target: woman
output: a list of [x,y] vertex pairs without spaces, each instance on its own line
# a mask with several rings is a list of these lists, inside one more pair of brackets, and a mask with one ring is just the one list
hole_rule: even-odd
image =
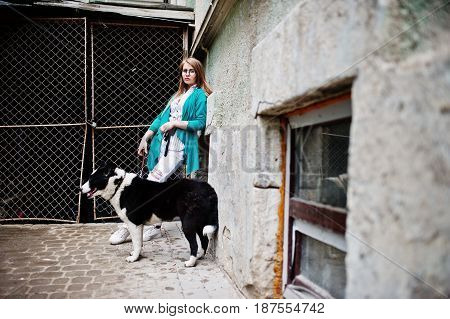
[[[206,119],[206,105],[207,95],[213,93],[206,81],[203,66],[197,59],[191,57],[183,60],[180,65],[180,75],[178,91],[169,101],[165,109],[154,119],[149,128],[142,138],[138,150],[138,155],[143,156],[147,154],[148,140],[152,138],[149,149],[147,163],[149,173],[147,179],[156,182],[165,182],[177,169],[186,160],[186,174],[188,175],[199,169],[199,152],[197,131],[205,129]],[[110,238],[110,244],[119,244],[124,242],[129,235],[129,231],[122,224],[117,231]],[[160,233],[158,226],[148,226],[144,231],[143,240],[148,241]]]

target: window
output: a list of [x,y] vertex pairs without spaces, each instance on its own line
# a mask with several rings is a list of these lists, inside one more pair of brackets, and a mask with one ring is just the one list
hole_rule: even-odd
[[295,112],[288,117],[290,129],[289,135],[290,175],[289,181],[290,189],[287,226],[288,235],[287,258],[287,273],[285,297],[314,298],[344,298],[346,281],[345,257],[346,253],[345,236],[346,226],[348,173],[347,173],[351,118],[351,104],[348,94],[338,98],[313,105]]

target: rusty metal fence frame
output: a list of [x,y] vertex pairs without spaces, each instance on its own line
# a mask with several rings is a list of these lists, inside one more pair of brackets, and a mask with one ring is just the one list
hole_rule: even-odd
[[[80,162],[79,186],[81,186],[86,173],[86,163],[92,159],[92,166],[95,167],[97,147],[95,142],[102,133],[116,130],[126,137],[129,132],[134,130],[134,135],[141,135],[137,132],[141,129],[143,134],[154,116],[148,117],[145,122],[133,123],[116,123],[119,125],[102,125],[101,121],[96,126],[96,108],[95,75],[96,70],[94,48],[95,37],[93,31],[95,27],[105,27],[109,28],[120,27],[131,27],[152,28],[160,30],[167,30],[171,28],[180,35],[180,47],[175,58],[171,62],[176,61],[174,70],[177,69],[178,63],[187,53],[187,41],[188,37],[187,28],[179,25],[167,25],[150,23],[120,22],[92,22],[85,18],[46,18],[42,19],[33,19],[38,27],[40,23],[74,22],[83,23],[84,27],[83,70],[83,86],[84,94],[83,99],[84,115],[79,121],[59,123],[47,123],[43,120],[39,123],[26,124],[22,123],[14,124],[2,122],[0,126],[0,132],[13,129],[39,129],[67,127],[80,127],[83,131],[83,139],[81,147]],[[81,192],[76,201],[76,216],[70,216],[57,217],[51,214],[34,217],[24,216],[3,215],[5,211],[0,206],[0,221],[53,221],[75,223],[80,222],[80,217],[83,213]],[[96,200],[93,205],[94,221],[99,221],[117,218],[113,211],[107,216],[102,216],[98,213],[99,205]],[[175,91],[176,86],[165,92],[164,100]],[[165,103],[155,110],[156,114],[164,107]],[[92,149],[85,153],[90,142]],[[57,160],[50,165],[59,166]],[[137,165],[130,171],[137,172]],[[2,201],[2,207],[6,202],[6,196]],[[87,85],[90,77],[90,89]],[[3,172],[8,175],[14,172]],[[7,144],[2,141],[2,147]],[[132,152],[137,153],[134,147]],[[139,161],[136,155],[136,164]],[[57,36],[54,41],[59,41]],[[178,80],[177,76],[173,78]]]

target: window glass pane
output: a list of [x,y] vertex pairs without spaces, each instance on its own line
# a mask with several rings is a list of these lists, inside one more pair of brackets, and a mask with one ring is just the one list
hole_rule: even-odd
[[347,171],[349,141],[351,118],[334,122],[304,127],[293,130],[294,134],[294,170],[295,178],[294,182],[295,188],[294,192],[295,196],[307,200],[314,201],[338,207],[346,207],[348,178]]
[[302,238],[300,266],[300,273],[319,286],[327,290],[334,298],[344,298],[345,296],[346,275],[345,266],[345,257],[346,253],[303,234]]

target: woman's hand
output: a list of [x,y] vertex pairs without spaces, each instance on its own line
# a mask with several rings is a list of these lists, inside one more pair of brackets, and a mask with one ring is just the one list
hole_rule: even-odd
[[148,153],[147,148],[147,141],[154,136],[154,132],[150,130],[148,130],[144,135],[142,138],[137,151],[139,156],[143,156]]
[[166,122],[165,124],[161,125],[160,129],[164,134],[167,130],[168,131],[175,127],[175,123],[173,122]]
[[147,154],[147,140],[144,138],[143,137],[139,145],[138,150],[138,154],[139,156],[143,156]]

